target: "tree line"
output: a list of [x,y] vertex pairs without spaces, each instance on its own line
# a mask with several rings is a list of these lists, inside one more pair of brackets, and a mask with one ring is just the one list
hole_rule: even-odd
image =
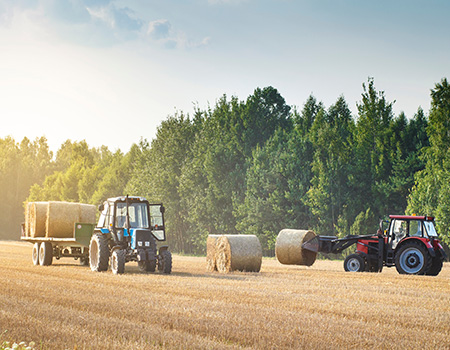
[[166,224],[171,250],[191,254],[204,253],[206,235],[228,233],[256,234],[260,239],[266,255],[273,254],[276,236],[282,228],[313,228],[316,233],[343,236],[350,234],[369,234],[375,232],[379,218],[392,214],[413,213],[436,216],[438,229],[445,242],[450,244],[450,170],[450,88],[445,77],[431,89],[431,108],[428,115],[419,107],[414,116],[407,118],[405,114],[393,115],[393,102],[387,100],[383,91],[376,90],[373,77],[363,84],[361,101],[357,103],[357,115],[353,116],[343,96],[338,97],[334,104],[327,107],[311,95],[300,109],[287,105],[280,93],[273,87],[258,88],[245,100],[223,96],[205,110],[195,107],[192,116],[181,111],[162,121],[153,140],[142,139],[126,153],[112,152],[106,147],[92,148],[84,141],[66,141],[55,154],[49,150],[45,137],[31,141],[25,138],[19,143],[10,137],[0,139],[0,188],[3,194],[0,238],[18,239],[20,223],[23,219],[23,201],[58,200],[100,204],[105,198],[125,194],[143,196],[153,202],[163,202],[166,207]]

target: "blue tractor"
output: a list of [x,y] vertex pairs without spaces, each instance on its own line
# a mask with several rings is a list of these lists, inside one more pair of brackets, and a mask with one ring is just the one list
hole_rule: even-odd
[[98,208],[101,212],[98,224],[91,238],[89,249],[89,260],[91,269],[98,272],[107,270],[110,263],[113,274],[123,274],[126,262],[134,261],[138,263],[139,269],[144,272],[155,272],[157,267],[163,273],[170,274],[172,269],[172,257],[167,245],[163,245],[157,248],[157,242],[166,241],[164,222],[164,213],[165,209],[162,204],[151,204],[143,197],[122,196],[108,199]]

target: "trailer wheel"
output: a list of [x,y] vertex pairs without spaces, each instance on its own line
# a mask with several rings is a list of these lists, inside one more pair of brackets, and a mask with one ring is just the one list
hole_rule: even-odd
[[35,243],[33,246],[32,255],[32,259],[33,265],[39,265],[39,243]]
[[431,267],[426,273],[426,275],[435,276],[437,276],[440,272],[443,266],[443,262],[440,257],[436,257],[432,259],[432,263]]
[[42,266],[48,266],[52,264],[53,254],[53,248],[51,243],[49,242],[42,242],[39,247],[39,254],[38,252],[39,260],[39,264]]
[[111,257],[111,269],[113,273],[114,274],[123,274],[125,269],[125,250],[121,249],[115,249],[112,254]]
[[172,269],[172,256],[170,251],[166,250],[165,250],[160,253],[158,261],[158,270],[161,271],[166,274],[170,274]]
[[156,259],[152,260],[139,261],[138,264],[139,268],[141,272],[155,272],[156,268]]
[[401,246],[396,253],[395,258],[395,263],[397,271],[401,274],[408,274],[423,275],[427,273],[430,269],[432,265],[432,259],[430,255],[424,246],[420,243],[414,241],[410,241]]
[[347,256],[344,262],[344,267],[345,271],[350,272],[362,272],[366,270],[366,264],[365,260],[361,255],[357,254],[352,254],[348,256]]
[[94,234],[91,239],[90,243],[89,252],[89,257],[90,267],[92,271],[100,272],[108,270],[109,256],[109,252],[108,241],[106,237],[98,234]]

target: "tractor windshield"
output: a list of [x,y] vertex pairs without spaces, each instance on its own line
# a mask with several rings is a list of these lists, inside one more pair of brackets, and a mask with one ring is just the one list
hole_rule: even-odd
[[[130,202],[128,209],[130,224],[130,228],[149,228],[148,212],[147,208],[147,203],[137,202]],[[125,202],[117,202],[116,207],[115,228],[125,228],[126,224],[126,216],[127,210]]]
[[435,229],[434,223],[430,221],[424,221],[424,225],[426,229],[426,231],[429,237],[438,237],[438,235]]

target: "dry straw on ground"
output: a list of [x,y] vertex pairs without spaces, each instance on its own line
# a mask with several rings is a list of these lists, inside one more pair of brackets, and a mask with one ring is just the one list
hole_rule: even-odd
[[207,249],[206,262],[206,268],[208,272],[210,272],[217,271],[216,260],[216,245],[217,239],[221,236],[219,235],[209,235],[206,242]]
[[258,238],[254,235],[223,235],[217,239],[216,246],[216,263],[218,272],[226,273],[232,271],[238,271],[259,272],[261,267],[262,259],[262,249]]
[[46,225],[46,219],[48,202],[32,202],[30,206],[29,217],[28,215],[29,220],[29,224],[30,236],[34,238],[35,237],[45,237]]
[[302,265],[311,266],[316,260],[317,253],[302,249],[302,244],[315,237],[314,231],[302,230],[284,229],[279,232],[277,237],[275,249],[276,257],[280,263],[290,265]]

